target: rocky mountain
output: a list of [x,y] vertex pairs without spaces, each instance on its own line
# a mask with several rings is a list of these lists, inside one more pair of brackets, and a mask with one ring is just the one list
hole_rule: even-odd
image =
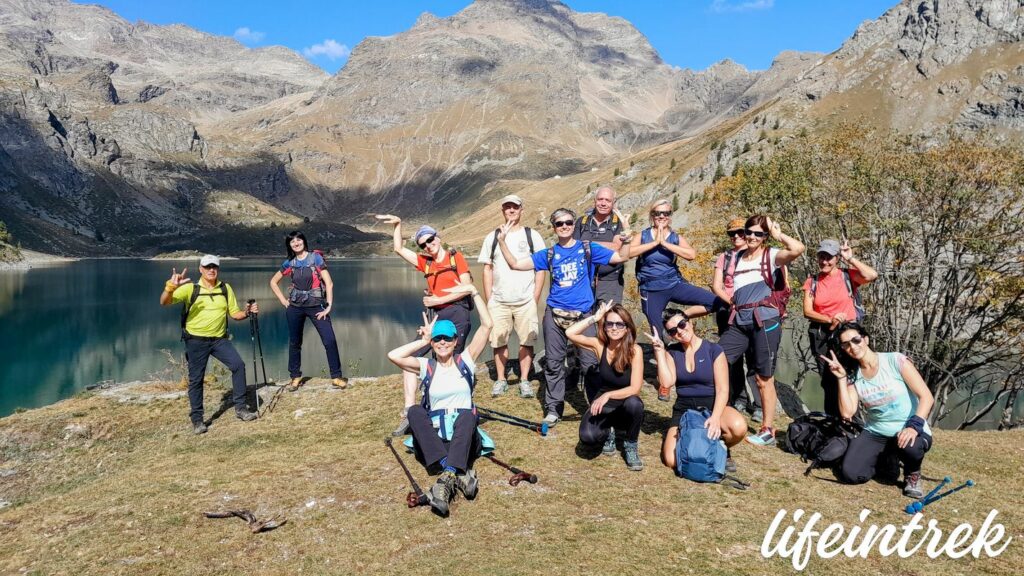
[[[757,158],[800,129],[845,118],[913,132],[985,128],[1018,135],[1024,124],[1023,0],[904,0],[877,19],[864,23],[840,49],[831,54],[781,53],[767,71],[749,71],[728,59],[700,72],[665,65],[643,35],[623,18],[576,12],[556,0],[478,0],[448,19],[423,14],[411,29],[393,36],[368,38],[355,47],[347,65],[331,78],[285,48],[248,49],[236,42],[179,26],[132,25],[106,9],[58,0],[0,0],[0,217],[28,247],[65,253],[154,252],[227,241],[236,251],[254,251],[251,240],[273,244],[278,227],[304,224],[348,247],[371,237],[345,224],[365,224],[369,212],[386,211],[457,226],[505,192],[519,190],[534,196],[538,211],[551,202],[582,201],[584,187],[612,180],[627,193],[626,204],[638,205],[669,190],[685,195],[706,185],[714,173]],[[674,168],[649,174],[639,168],[669,161]]]

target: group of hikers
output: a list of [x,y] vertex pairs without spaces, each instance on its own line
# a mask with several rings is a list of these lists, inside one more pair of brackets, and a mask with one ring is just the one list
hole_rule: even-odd
[[[473,401],[476,361],[490,344],[497,374],[491,393],[499,397],[508,391],[509,337],[514,330],[518,340],[518,393],[525,399],[536,395],[529,378],[537,336],[544,333],[542,423],[553,428],[563,417],[567,385],[581,385],[587,404],[579,423],[579,443],[603,454],[614,454],[620,441],[628,469],[643,470],[638,444],[645,411],[641,395],[645,358],[637,337],[643,335],[652,345],[660,400],[669,401],[673,387],[676,394],[671,423],[662,437],[661,463],[679,472],[678,450],[686,413],[698,411],[708,439],[725,444],[727,473],[738,469],[730,449],[744,440],[755,446],[775,445],[776,396],[774,377],[790,288],[788,266],[805,251],[805,245],[764,214],[730,220],[725,229],[731,247],[716,257],[711,291],[689,283],[678,270],[679,260],[695,260],[696,250],[672,226],[672,201],[658,199],[649,208],[650,225],[636,233],[615,207],[615,191],[607,186],[597,189],[593,207],[580,217],[563,207],[549,215],[555,243],[547,247],[541,234],[521,224],[524,201],[514,193],[501,199],[502,224],[484,238],[477,261],[484,265],[482,293],[474,284],[465,255],[445,247],[437,229],[423,224],[412,237],[420,253],[405,247],[400,217],[376,215],[377,220],[393,226],[393,251],[425,276],[424,320],[416,339],[387,353],[389,360],[403,370],[403,417],[407,420],[417,458],[438,480],[430,492],[431,505],[444,515],[457,491],[476,494],[473,463],[480,450],[479,417]],[[875,352],[863,324],[859,289],[879,276],[871,266],[855,257],[847,241],[822,239],[817,250],[818,271],[804,282],[804,315],[810,321],[809,336],[825,398],[825,412],[838,419],[861,421],[864,430],[852,440],[836,472],[842,482],[861,483],[903,467],[905,496],[920,498],[920,465],[933,440],[926,421],[934,400],[913,363],[902,354]],[[241,310],[230,287],[218,280],[219,259],[207,254],[200,262],[202,277],[196,284],[174,270],[161,297],[161,305],[184,304],[182,325],[188,359],[190,412],[195,432],[203,433],[202,383],[208,356],[212,355],[231,369],[236,415],[246,421],[256,416],[246,408],[244,364],[227,339],[227,317],[239,320],[259,311],[254,300]],[[272,290],[288,311],[290,389],[301,385],[300,355],[304,320],[311,319],[326,349],[334,387],[345,388],[330,313],[333,302],[331,279],[321,254],[312,252],[300,231],[286,237],[287,259],[271,280]],[[634,258],[642,311],[652,331],[640,334],[632,314],[623,304],[624,264]],[[700,337],[692,320],[710,313],[716,318],[718,342]],[[575,346],[581,382],[568,382],[570,350]],[[537,311],[546,273],[551,276],[544,314]],[[285,275],[293,281],[287,297],[277,285]],[[749,436],[744,412],[761,427]],[[472,335],[472,311],[476,310],[480,325]]]

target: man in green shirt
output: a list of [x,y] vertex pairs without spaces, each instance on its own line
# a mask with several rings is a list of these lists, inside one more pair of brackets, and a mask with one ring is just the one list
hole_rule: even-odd
[[160,305],[165,306],[180,304],[185,307],[182,337],[185,343],[188,366],[188,393],[190,405],[190,417],[195,434],[207,433],[207,426],[204,421],[203,386],[208,359],[211,355],[225,365],[232,373],[232,396],[237,417],[244,421],[250,421],[258,417],[246,405],[246,379],[244,362],[229,340],[227,321],[229,316],[237,320],[244,320],[252,313],[259,313],[256,302],[246,306],[245,310],[240,309],[231,286],[218,280],[219,268],[219,257],[205,254],[200,261],[201,280],[193,284],[186,275],[187,268],[178,274],[173,267],[171,277],[166,283],[160,298]]

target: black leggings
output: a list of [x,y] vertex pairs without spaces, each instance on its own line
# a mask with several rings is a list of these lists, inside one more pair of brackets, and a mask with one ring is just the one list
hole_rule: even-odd
[[624,430],[626,435],[625,440],[631,442],[637,442],[640,433],[644,412],[644,403],[638,396],[630,396],[623,400],[609,400],[602,409],[599,415],[593,416],[588,408],[584,413],[582,417],[579,430],[580,442],[586,445],[599,445],[605,442],[612,427]]
[[414,441],[415,458],[431,473],[438,470],[440,461],[447,456],[447,464],[462,472],[471,469],[474,461],[479,456],[481,441],[477,428],[479,420],[474,411],[462,411],[455,420],[453,434],[450,441],[441,440],[426,409],[419,405],[409,407],[407,416]]
[[911,446],[900,449],[897,444],[897,437],[884,437],[865,430],[851,440],[842,462],[839,478],[842,482],[852,484],[862,484],[875,477],[877,465],[883,456],[893,455],[903,463],[905,474],[919,472],[925,454],[932,446],[932,438],[929,434],[920,433]]

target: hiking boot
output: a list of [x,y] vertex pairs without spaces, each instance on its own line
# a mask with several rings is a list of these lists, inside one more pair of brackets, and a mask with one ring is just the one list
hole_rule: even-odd
[[613,455],[616,450],[616,436],[614,428],[609,430],[609,433],[607,438],[603,445],[601,452],[604,455]]
[[491,391],[492,397],[497,397],[502,395],[506,392],[508,388],[508,384],[507,380],[502,379],[495,381]]
[[435,513],[442,517],[447,517],[449,514],[449,504],[454,497],[456,488],[457,480],[456,475],[450,471],[446,471],[440,475],[434,486],[429,490],[429,498],[431,507]]
[[758,423],[763,423],[763,410],[760,408],[755,408],[751,416],[751,421]]
[[905,484],[903,490],[903,495],[914,499],[921,499],[924,495],[920,487],[920,472],[905,474],[904,478]]
[[249,410],[245,407],[237,407],[235,411],[236,417],[243,421],[247,421],[246,422],[254,420],[258,418],[257,414]]
[[623,444],[624,446],[624,455],[627,467],[630,471],[641,471],[644,467],[638,451],[638,442],[625,441]]
[[333,388],[340,389],[344,389],[348,387],[348,379],[344,377],[339,377],[337,378],[332,378],[331,383]]
[[468,500],[474,500],[478,493],[478,479],[475,470],[470,470],[463,474],[457,475],[456,487],[464,496]]
[[193,423],[193,432],[197,435],[204,434],[208,432],[208,426],[202,421]]
[[776,444],[774,430],[769,427],[762,427],[758,434],[746,437],[747,442],[759,446],[772,446]]
[[549,429],[554,427],[561,419],[556,413],[552,412],[546,415],[542,421],[543,422],[548,424]]
[[519,393],[521,398],[534,398],[535,394],[531,385],[530,381],[526,380],[521,380],[518,385],[519,387]]
[[298,377],[293,377],[287,386],[287,390],[291,392],[297,391],[302,384],[302,376]]

